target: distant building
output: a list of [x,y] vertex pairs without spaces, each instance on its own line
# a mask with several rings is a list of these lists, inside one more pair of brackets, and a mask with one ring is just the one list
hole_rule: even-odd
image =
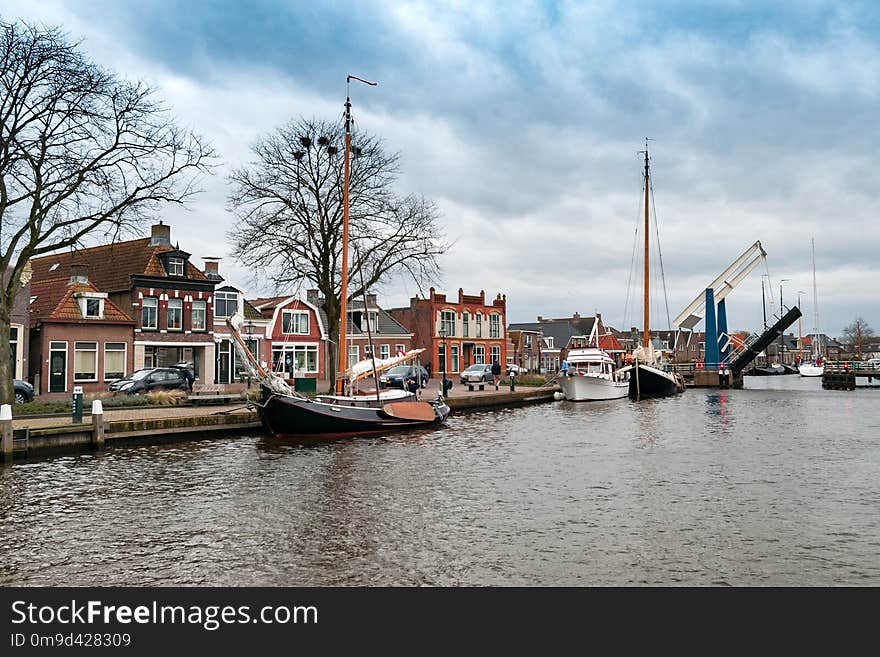
[[[538,316],[536,322],[514,323],[507,328],[512,333],[517,332],[521,337],[522,348],[526,349],[525,340],[531,335],[540,336],[540,361],[539,370],[543,373],[557,372],[570,350],[598,344],[616,356],[622,355],[623,347],[617,337],[603,324],[601,314],[597,313],[595,317],[583,317],[576,311],[571,317],[550,319]],[[531,358],[535,358],[534,349],[529,352]]]
[[412,344],[414,348],[426,348],[423,363],[429,364],[433,375],[445,370],[447,374],[460,372],[473,364],[498,362],[503,369],[507,361],[506,312],[506,295],[499,294],[487,303],[484,290],[478,295],[466,295],[460,287],[456,300],[448,299],[446,295],[437,293],[432,286],[427,299],[411,298],[409,308],[395,308],[388,311],[395,320],[412,333]]

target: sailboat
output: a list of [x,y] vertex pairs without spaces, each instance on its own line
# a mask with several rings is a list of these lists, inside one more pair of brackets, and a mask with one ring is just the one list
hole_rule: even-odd
[[811,342],[811,350],[812,356],[811,361],[802,363],[798,368],[800,375],[806,377],[818,377],[824,375],[824,361],[822,353],[822,349],[821,340],[819,332],[816,278],[815,263],[815,246],[814,239],[811,239],[812,263],[813,285],[813,297],[814,325]]
[[[252,374],[260,383],[261,395],[255,404],[264,427],[274,436],[311,437],[357,436],[397,430],[440,425],[446,420],[451,411],[441,394],[433,401],[419,401],[416,394],[403,390],[379,390],[378,385],[368,394],[355,394],[356,382],[371,376],[377,385],[379,372],[418,357],[422,349],[411,350],[405,354],[385,359],[368,358],[347,368],[345,356],[347,311],[349,195],[351,139],[351,103],[348,95],[345,104],[345,149],[343,203],[343,223],[340,325],[338,345],[340,375],[337,381],[337,394],[308,397],[291,388],[283,378],[262,366],[248,349],[237,328],[227,318],[227,323],[237,351]],[[353,79],[372,85],[376,84],[348,75],[347,84]]]
[[630,367],[621,369],[620,374],[629,371],[629,397],[633,400],[669,396],[685,392],[685,383],[682,374],[664,371],[651,342],[649,318],[650,313],[649,260],[650,210],[650,174],[647,140],[644,155],[644,316],[643,344],[636,348],[632,354],[633,363]]

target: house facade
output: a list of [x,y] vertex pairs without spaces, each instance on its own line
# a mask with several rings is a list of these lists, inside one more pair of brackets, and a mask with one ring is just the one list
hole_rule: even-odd
[[[215,350],[213,316],[213,298],[215,283],[190,261],[190,254],[171,243],[171,227],[160,221],[151,227],[150,237],[33,258],[32,297],[36,297],[34,304],[41,305],[40,294],[35,289],[44,284],[56,290],[60,281],[68,280],[72,265],[86,267],[88,283],[106,297],[106,301],[134,322],[129,341],[133,369],[167,366],[183,362],[191,364],[199,383],[213,382],[215,375]],[[45,379],[40,386],[41,392],[49,391]],[[43,362],[49,357],[48,353],[42,353]],[[41,309],[40,316],[47,314]]]
[[34,385],[37,393],[53,396],[69,395],[77,385],[86,393],[104,392],[110,383],[129,374],[133,369],[132,337],[135,321],[111,300],[108,293],[99,289],[89,279],[88,266],[82,263],[75,263],[69,267],[67,280],[59,276],[32,281],[30,312],[30,368],[28,377]]
[[545,318],[539,315],[536,322],[510,324],[509,329],[510,333],[517,332],[522,336],[523,349],[525,349],[525,339],[531,336],[540,336],[540,341],[536,343],[540,353],[535,353],[536,347],[532,347],[531,358],[539,358],[539,371],[545,374],[558,371],[569,350],[595,344],[598,339],[600,346],[610,349],[615,355],[623,354],[623,347],[603,324],[601,314],[597,313],[595,317],[582,317],[576,311],[570,318]]
[[422,360],[434,376],[445,369],[447,374],[460,372],[473,364],[499,362],[503,369],[507,359],[506,295],[499,294],[487,303],[484,290],[478,295],[466,295],[460,287],[456,300],[448,299],[446,295],[437,293],[432,286],[427,299],[411,298],[409,307],[392,309],[388,311],[393,318],[413,334],[412,343],[413,348],[424,348],[430,356]]
[[281,297],[255,298],[248,303],[258,312],[265,323],[262,336],[263,346],[261,361],[267,362],[274,372],[286,379],[292,379],[300,377],[323,379],[327,377],[328,346],[325,317],[322,310],[309,300],[301,300],[295,296]]

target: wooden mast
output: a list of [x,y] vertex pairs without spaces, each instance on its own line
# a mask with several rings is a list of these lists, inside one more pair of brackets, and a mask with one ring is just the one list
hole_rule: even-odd
[[[345,145],[344,168],[343,209],[343,231],[340,318],[340,327],[338,347],[339,359],[336,388],[339,395],[344,394],[344,381],[343,376],[346,369],[346,353],[347,349],[346,340],[348,264],[349,201],[350,155],[351,136],[350,131],[350,96],[347,95],[345,106]],[[350,84],[350,75],[347,79],[347,85]]]
[[[344,380],[343,376],[346,370],[347,353],[346,336],[347,310],[348,258],[349,216],[350,155],[351,145],[351,112],[350,93],[347,93],[345,108],[345,146],[344,169],[343,208],[343,233],[340,308],[340,326],[338,348],[338,368],[336,386],[337,394],[344,394]],[[348,75],[346,81],[348,90],[352,78],[371,86],[376,86],[377,83],[367,81],[352,75]]]
[[648,146],[646,138],[646,148],[644,152],[645,158],[645,172],[644,176],[645,182],[645,210],[644,229],[645,233],[644,242],[644,332],[643,343],[646,348],[650,345],[649,322],[649,219],[649,186],[650,188]]

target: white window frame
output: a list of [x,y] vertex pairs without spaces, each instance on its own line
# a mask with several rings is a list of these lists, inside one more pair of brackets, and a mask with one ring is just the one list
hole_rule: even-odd
[[440,325],[441,330],[445,330],[447,339],[449,337],[455,336],[456,314],[455,310],[441,310]]
[[[169,299],[166,308],[166,329],[170,332],[182,332],[184,327],[183,316],[183,300],[178,298],[176,299]],[[174,309],[177,311],[179,319],[179,326],[173,327],[171,326],[172,304],[174,304]]]
[[[307,369],[296,369],[292,372],[288,372],[284,370],[289,376],[296,372],[300,373],[313,374],[319,373],[320,364],[319,359],[319,345],[316,343],[285,343],[273,345],[270,356],[270,364],[274,370],[277,360],[276,356],[280,356],[282,362],[286,361],[285,355],[290,352],[295,366],[298,353],[305,353],[304,360]],[[308,369],[309,353],[314,354],[314,369]]]
[[466,338],[469,337],[469,331],[470,315],[466,311],[462,313],[462,337]]
[[380,344],[380,358],[385,359],[390,358],[390,344]]
[[501,332],[501,317],[498,313],[493,313],[489,315],[489,339],[497,339],[502,337]]
[[167,259],[168,265],[168,276],[184,276],[185,272],[185,260],[182,258],[171,257]]
[[[90,382],[94,382],[98,381],[98,341],[74,341],[74,348],[73,373],[73,379],[74,383]],[[90,378],[79,378],[76,371],[77,367],[76,365],[77,355],[79,352],[86,353],[92,353],[94,356],[94,375]],[[95,345],[92,349],[80,348],[80,345],[86,345],[87,344]]]
[[399,353],[406,353],[405,345],[403,344],[395,344],[395,356]]
[[494,363],[497,359],[499,366],[502,362],[501,357],[501,347],[498,345],[490,345],[490,363]]
[[[103,377],[103,381],[115,381],[125,377],[127,374],[127,343],[123,342],[104,342]],[[108,345],[120,345],[124,346],[122,350],[116,349],[111,349],[110,353],[117,353],[121,352],[123,355],[123,362],[122,375],[119,377],[108,377],[107,372],[107,361]]]
[[473,350],[474,360],[474,364],[485,364],[485,345],[475,345]]
[[[191,308],[191,321],[192,331],[197,332],[207,331],[207,304],[206,300],[193,300]],[[200,310],[202,315],[202,325],[197,328],[195,319],[197,315],[197,310]]]
[[348,347],[347,357],[348,367],[350,367],[361,360],[359,356],[360,350],[359,345],[355,344],[350,344]]
[[[224,318],[234,316],[238,310],[239,304],[239,296],[237,292],[233,291],[216,291],[214,294],[214,314],[215,318]],[[228,314],[228,306],[233,300],[235,304],[235,310]],[[222,300],[222,312],[218,311],[221,307],[221,298]]]
[[[152,296],[146,296],[142,298],[141,309],[141,328],[148,330],[158,330],[158,311],[159,301],[158,297]],[[154,320],[152,325],[149,325],[144,322],[144,312],[149,308],[153,309]],[[153,303],[147,303],[149,302],[155,302]]]
[[[296,310],[282,310],[281,317],[281,335],[308,335],[310,332],[310,314],[308,311]],[[291,325],[292,331],[285,331],[285,317],[291,317]],[[302,318],[305,317],[305,330],[302,330]]]
[[482,338],[482,322],[483,314],[478,312],[475,316],[476,327],[475,338]]
[[460,371],[460,346],[457,344],[450,344],[450,372],[456,373]]

